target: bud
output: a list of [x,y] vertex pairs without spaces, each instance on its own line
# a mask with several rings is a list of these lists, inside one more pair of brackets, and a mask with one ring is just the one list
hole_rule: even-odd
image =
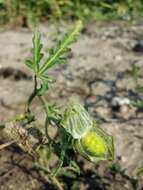
[[74,144],[73,144],[76,151],[77,151],[84,157],[91,161],[96,162],[102,160],[113,160],[114,156],[114,149],[113,140],[112,136],[111,136],[103,131],[102,129],[96,126],[94,126],[91,130],[86,133],[82,138],[74,140]]
[[88,112],[86,111],[84,107],[83,107],[78,103],[74,101],[71,101],[68,106],[64,114],[63,118],[61,122],[61,124],[65,129],[67,132],[71,134],[71,135],[74,139],[78,139],[85,135],[92,127],[93,123],[93,121]]

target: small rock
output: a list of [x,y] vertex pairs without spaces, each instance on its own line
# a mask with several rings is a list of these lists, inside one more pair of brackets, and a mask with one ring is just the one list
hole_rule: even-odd
[[131,102],[128,98],[122,97],[114,97],[112,100],[111,105],[112,107],[113,117],[117,117],[121,118],[128,119],[135,114],[135,109],[130,106]]
[[130,104],[130,100],[127,98],[122,97],[124,98],[121,97],[114,97],[112,100],[112,106],[118,106],[129,105]]
[[123,57],[120,55],[116,55],[115,57],[115,61],[119,61],[118,62],[122,61]]
[[101,96],[105,95],[109,90],[110,92],[110,87],[102,82],[100,82],[92,84],[91,89],[92,89],[92,93],[95,95],[100,95]]
[[98,113],[100,117],[105,119],[111,117],[110,111],[111,110],[106,107],[99,107],[97,108],[96,109],[97,114]]
[[131,78],[124,78],[122,79],[117,81],[116,86],[118,89],[119,90],[130,90],[135,88],[135,83],[133,79]]

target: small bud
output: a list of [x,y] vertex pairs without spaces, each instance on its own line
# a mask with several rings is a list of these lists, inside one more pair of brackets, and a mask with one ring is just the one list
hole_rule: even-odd
[[75,102],[72,101],[68,106],[64,114],[61,124],[65,129],[67,132],[71,134],[71,135],[74,139],[78,139],[85,135],[92,127],[93,123],[93,121],[89,114],[79,103]]
[[76,151],[77,151],[83,156],[89,160],[94,162],[102,160],[113,160],[114,156],[114,149],[113,140],[112,136],[111,136],[103,131],[101,128],[97,127],[94,126],[91,130],[86,133],[81,139],[78,139],[74,140],[74,147]]

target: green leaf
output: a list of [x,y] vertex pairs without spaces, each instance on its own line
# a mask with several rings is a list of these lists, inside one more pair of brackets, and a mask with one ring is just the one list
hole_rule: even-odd
[[76,25],[74,29],[65,35],[63,39],[60,41],[58,43],[55,48],[50,49],[49,54],[50,54],[48,58],[45,62],[41,67],[38,74],[40,75],[42,74],[54,65],[56,64],[60,64],[65,62],[65,53],[67,53],[69,49],[69,46],[76,40],[79,33],[82,27],[82,23],[80,20]]
[[138,101],[134,101],[133,100],[132,105],[138,108],[143,108],[143,100],[136,100]]
[[42,74],[44,75],[42,75],[39,77],[42,81],[41,87],[37,90],[37,95],[41,96],[42,95],[47,91],[49,87],[49,83],[53,83],[56,81],[46,75]]
[[104,7],[110,9],[114,9],[114,6],[109,4],[109,3],[102,2],[100,3],[101,7]]
[[48,82],[46,81],[47,82],[43,81],[43,83],[42,83],[40,88],[37,90],[37,94],[38,96],[42,96],[48,89]]
[[40,79],[46,82],[47,80],[48,83],[52,83],[56,81],[45,74],[42,75],[40,75]]
[[70,166],[74,168],[74,171],[80,175],[80,168],[76,162],[72,160],[70,162]]
[[34,34],[33,41],[33,50],[32,48],[33,52],[33,57],[34,69],[36,73],[39,71],[39,65],[41,60],[43,56],[43,53],[42,55],[41,50],[43,46],[41,43],[41,35],[37,30]]
[[33,62],[30,60],[26,60],[25,63],[30,69],[33,69]]
[[65,35],[63,39],[60,41],[58,43],[56,47],[49,50],[49,56],[48,58],[43,65],[40,66],[41,58],[42,60],[43,55],[41,52],[41,50],[43,46],[41,43],[41,35],[37,30],[34,34],[33,41],[33,46],[32,53],[33,51],[33,56],[32,60],[27,60],[25,63],[29,68],[33,70],[37,78],[41,79],[42,82],[40,87],[37,92],[38,94],[36,95],[41,95],[45,93],[48,89],[48,87],[49,83],[53,83],[55,81],[49,77],[47,73],[46,74],[47,69],[51,68],[53,65],[57,64],[61,63],[60,64],[65,62],[66,58],[65,54],[69,51],[69,47],[76,39],[80,31],[82,26],[82,22],[80,21],[76,24],[75,28]]

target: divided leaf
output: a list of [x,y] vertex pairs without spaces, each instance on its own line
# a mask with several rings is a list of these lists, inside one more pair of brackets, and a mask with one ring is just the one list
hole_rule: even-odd
[[42,55],[41,50],[43,46],[41,43],[41,34],[40,33],[36,31],[34,34],[33,41],[33,50],[32,48],[33,54],[33,59],[34,69],[36,73],[39,71],[39,65],[41,60],[43,56],[43,53]]
[[59,41],[55,48],[51,48],[49,51],[49,56],[45,62],[43,63],[45,64],[40,65],[41,61],[42,57],[43,59],[43,53],[42,55],[41,50],[43,46],[41,42],[41,35],[37,30],[34,34],[33,40],[33,46],[32,50],[33,56],[32,60],[27,60],[25,63],[29,68],[33,70],[36,76],[37,77],[42,80],[41,86],[38,90],[37,94],[40,95],[44,94],[48,89],[49,83],[53,82],[54,81],[50,78],[49,77],[46,71],[53,66],[57,64],[65,63],[66,58],[66,54],[69,50],[69,46],[77,39],[77,37],[79,34],[82,27],[82,22],[80,21],[78,21],[73,30],[72,30],[65,35],[62,40]]
[[30,60],[26,60],[25,63],[30,69],[34,69],[33,66],[33,62]]
[[33,56],[32,60],[26,60],[25,64],[31,69],[34,70],[35,73],[38,73],[41,59],[42,59],[43,55],[41,52],[41,50],[43,46],[41,43],[41,35],[37,30],[34,34],[32,41],[33,41],[33,46],[32,50]]
[[61,41],[59,41],[55,48],[50,49],[49,54],[50,54],[48,58],[45,62],[41,67],[39,71],[39,75],[41,75],[41,74],[46,72],[47,70],[48,69],[52,67],[53,65],[60,64],[65,62],[65,53],[66,53],[69,51],[69,47],[72,43],[76,41],[77,37],[78,36],[80,31],[82,27],[82,23],[83,22],[79,21],[78,22],[73,30],[66,34]]
[[37,89],[37,94],[38,96],[42,96],[48,89],[49,87],[48,82],[46,82],[43,80],[42,79],[42,83],[39,89]]

